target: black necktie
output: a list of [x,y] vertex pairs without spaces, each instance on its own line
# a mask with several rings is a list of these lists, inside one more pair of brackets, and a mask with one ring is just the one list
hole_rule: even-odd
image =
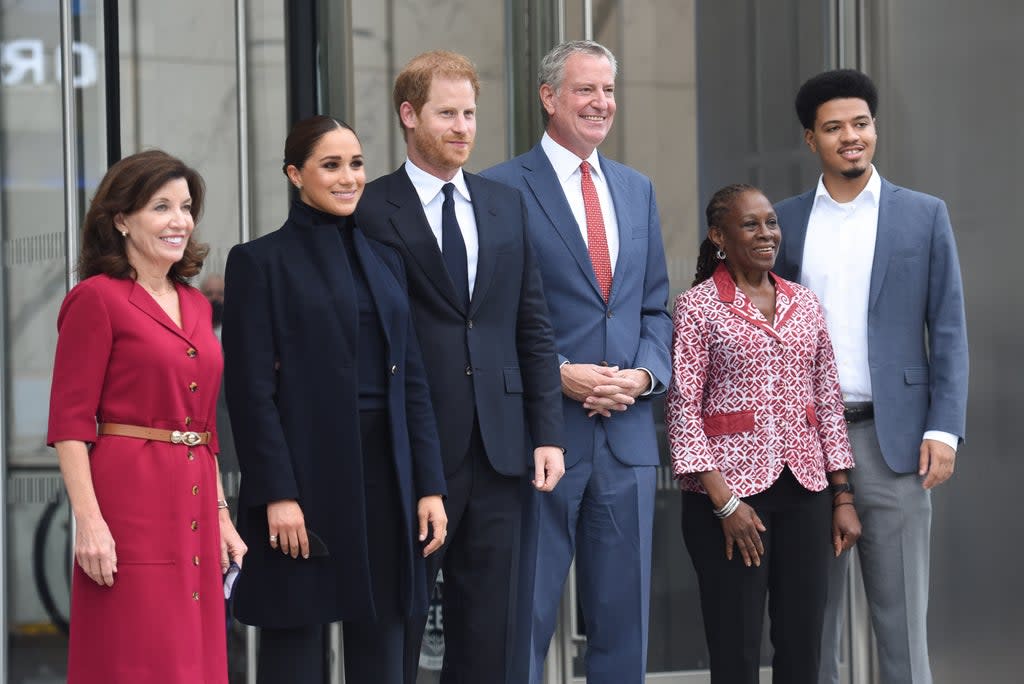
[[464,307],[468,308],[469,299],[467,255],[465,243],[456,217],[453,193],[455,186],[451,183],[446,183],[442,189],[444,196],[442,207],[442,253],[447,269],[455,287],[456,293]]

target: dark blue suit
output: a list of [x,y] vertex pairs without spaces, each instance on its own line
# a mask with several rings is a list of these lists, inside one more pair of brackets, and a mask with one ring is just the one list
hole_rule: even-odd
[[[968,354],[962,283],[956,247],[947,208],[940,199],[891,184],[881,178],[876,237],[868,294],[867,339],[874,421],[849,426],[856,466],[849,476],[856,488],[856,505],[864,530],[856,548],[878,646],[881,681],[931,683],[926,636],[931,502],[918,474],[921,439],[927,430],[943,431],[964,439],[968,380]],[[800,281],[808,223],[815,199],[815,190],[779,202],[775,207],[783,235],[775,270],[784,278]],[[820,683],[837,682],[842,609],[849,555],[845,554],[831,563],[828,605],[823,633]],[[835,254],[837,265],[844,255]]]
[[[576,554],[579,589],[588,634],[587,681],[623,684],[642,682],[646,661],[655,467],[660,463],[650,400],[642,398],[625,412],[591,419],[579,403],[563,396],[567,447],[567,474],[552,493],[535,495],[537,550],[532,634],[531,681],[539,681],[544,659],[553,631],[559,600],[572,557]],[[544,149],[538,144],[530,152],[485,171],[484,175],[522,190],[529,215],[530,237],[537,255],[562,361],[647,369],[654,378],[654,394],[666,390],[670,379],[671,320],[667,312],[668,281],[659,219],[651,179],[615,161],[599,158],[614,203],[619,233],[619,250],[608,303],[603,300],[582,234]]]
[[446,648],[442,681],[504,682],[510,657],[508,640],[514,612],[522,507],[522,476],[533,470],[532,448],[564,444],[557,356],[536,262],[527,236],[525,211],[519,192],[472,174],[465,174],[477,225],[480,246],[475,284],[468,310],[459,300],[413,184],[404,167],[367,185],[356,215],[369,234],[401,251],[409,278],[413,315],[422,349],[439,428],[449,494],[446,504],[449,520],[448,542],[428,568],[431,583],[440,563],[444,568],[444,613]]

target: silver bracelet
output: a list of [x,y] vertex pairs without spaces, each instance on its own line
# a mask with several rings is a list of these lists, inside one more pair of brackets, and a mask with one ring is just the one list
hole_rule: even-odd
[[217,509],[219,510],[228,509],[229,507],[227,501],[224,499],[218,499],[217,502]]
[[713,512],[716,517],[720,519],[724,519],[734,513],[741,503],[740,499],[733,494],[729,500],[719,509],[713,509]]

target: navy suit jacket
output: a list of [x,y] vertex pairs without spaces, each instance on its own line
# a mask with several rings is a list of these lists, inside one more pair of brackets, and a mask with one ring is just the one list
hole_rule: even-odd
[[465,172],[479,234],[479,254],[475,285],[467,312],[457,296],[435,237],[430,228],[419,197],[404,167],[367,184],[357,210],[357,222],[369,235],[397,249],[405,260],[415,323],[421,344],[438,424],[446,475],[453,473],[465,458],[476,416],[488,460],[498,473],[517,477],[533,471],[532,446],[563,446],[559,375],[552,331],[536,262],[525,230],[526,216],[520,193],[492,181]]
[[[650,179],[622,164],[600,157],[615,208],[619,234],[619,250],[609,300],[604,302],[583,237],[548,158],[539,143],[527,153],[485,171],[484,175],[519,189],[523,194],[529,216],[530,237],[537,255],[561,359],[577,363],[605,364],[625,368],[646,368],[654,376],[654,393],[664,392],[669,385],[672,324],[666,308],[669,287],[663,244],[653,186]],[[658,465],[659,459],[651,402],[643,398],[623,413],[614,413],[610,419],[588,418],[580,403],[563,396],[567,439],[566,467],[593,453],[596,425],[603,422],[611,449],[616,458],[628,465]]]
[[[367,355],[357,355],[358,304],[338,227],[298,201],[281,229],[232,249],[227,259],[223,341],[225,356],[225,386],[242,479],[239,500],[238,528],[249,548],[235,594],[235,615],[246,624],[283,628],[374,616],[367,539],[379,526],[392,536],[399,527],[403,552],[401,599],[410,616],[426,609],[425,573],[419,546],[416,503],[421,496],[446,493],[437,434],[423,367],[412,324],[402,261],[394,250],[366,238],[358,228],[353,231],[355,249],[378,312],[386,347],[377,356],[386,369],[391,444],[393,461],[402,504],[391,525],[366,518],[358,397],[358,365]],[[301,505],[307,526],[323,539],[331,554],[328,558],[293,559],[268,546],[267,502],[295,498]]]
[[[940,199],[895,185],[882,178],[875,249],[870,281],[868,313],[868,352],[876,430],[884,459],[895,473],[915,473],[919,465],[919,447],[925,430],[941,430],[964,438],[968,381],[968,353],[962,282],[956,246],[946,204]],[[808,221],[814,200],[815,190],[779,202],[775,207],[783,235],[775,270],[782,277],[799,282]]]

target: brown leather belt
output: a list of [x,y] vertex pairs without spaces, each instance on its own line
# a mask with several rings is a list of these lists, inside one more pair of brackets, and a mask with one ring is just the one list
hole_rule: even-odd
[[113,423],[100,423],[98,427],[98,435],[106,435],[130,437],[147,440],[167,442],[174,444],[183,444],[189,446],[204,445],[209,443],[211,436],[211,432],[203,432],[168,430],[123,424]]

